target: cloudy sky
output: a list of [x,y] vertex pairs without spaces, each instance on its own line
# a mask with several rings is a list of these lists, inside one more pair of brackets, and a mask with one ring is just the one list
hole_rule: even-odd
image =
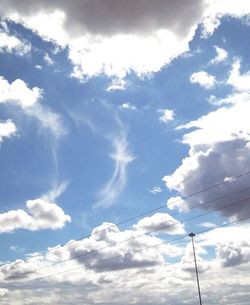
[[0,0],[0,255],[0,303],[4,305],[34,305],[41,304],[70,305],[181,304],[192,305],[198,303],[192,248],[188,234],[194,231],[203,302],[208,305],[248,305],[250,297],[250,186],[249,182],[250,174],[250,2],[243,0],[66,0]]

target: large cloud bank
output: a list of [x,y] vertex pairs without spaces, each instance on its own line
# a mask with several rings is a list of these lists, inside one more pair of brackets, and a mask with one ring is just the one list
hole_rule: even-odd
[[48,0],[32,1],[26,0],[21,2],[16,0],[9,1],[1,0],[2,15],[23,24],[47,40],[51,40],[63,47],[68,46],[69,50],[68,56],[73,65],[72,75],[80,79],[99,75],[103,73],[111,77],[122,79],[132,70],[140,76],[159,71],[162,67],[178,56],[189,50],[189,43],[193,38],[198,24],[203,24],[205,36],[211,34],[219,24],[220,16],[229,15],[235,17],[242,17],[250,12],[250,8],[246,1],[235,2],[229,1],[217,0],[213,1],[192,0],[188,2],[181,0],[136,0],[119,1],[113,0],[78,0],[73,3],[66,1]]

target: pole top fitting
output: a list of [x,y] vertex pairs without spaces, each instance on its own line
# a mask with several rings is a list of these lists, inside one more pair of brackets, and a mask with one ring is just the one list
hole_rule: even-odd
[[195,235],[192,231],[189,235],[189,237],[194,237]]

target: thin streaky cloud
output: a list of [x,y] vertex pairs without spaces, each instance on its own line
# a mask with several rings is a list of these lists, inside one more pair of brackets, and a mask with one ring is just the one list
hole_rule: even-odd
[[113,174],[110,180],[106,184],[103,189],[99,193],[99,198],[98,202],[93,206],[96,208],[100,207],[107,208],[114,204],[115,201],[120,194],[123,190],[126,184],[127,178],[127,171],[128,165],[136,158],[128,151],[128,143],[126,134],[123,131],[119,136],[115,137],[113,141],[114,152],[109,156],[114,160],[115,164]]

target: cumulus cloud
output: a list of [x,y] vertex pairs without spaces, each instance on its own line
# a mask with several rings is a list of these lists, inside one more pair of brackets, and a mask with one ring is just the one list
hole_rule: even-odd
[[18,79],[10,83],[5,79],[2,77],[0,77],[0,103],[15,103],[24,108],[30,107],[36,104],[42,97],[43,91],[37,87],[35,87],[31,89],[29,89],[26,83],[22,80]]
[[[195,291],[195,274],[192,247],[189,241],[184,246],[178,247],[167,243],[158,247],[152,247],[163,240],[155,236],[147,236],[128,242],[117,244],[123,240],[135,237],[139,233],[132,230],[121,231],[114,224],[105,223],[93,230],[89,238],[76,241],[70,241],[66,245],[49,248],[50,252],[33,257],[28,261],[18,260],[0,267],[0,277],[3,283],[12,287],[11,294],[7,295],[4,305],[14,305],[25,295],[26,299],[37,303],[42,295],[45,304],[83,304],[90,304],[98,300],[102,303],[114,302],[120,305],[128,304],[134,299],[138,305],[150,303],[159,305],[171,301],[171,304],[179,304],[180,294],[188,304],[192,304]],[[240,264],[234,266],[233,273],[231,268],[225,268],[221,263],[221,259],[217,256],[208,262],[203,258],[207,254],[205,242],[212,251],[210,244],[217,247],[217,241],[222,241],[222,235],[232,242],[237,241],[239,236],[241,237],[240,245],[245,237],[246,245],[249,235],[244,224],[234,236],[235,227],[231,227],[226,233],[226,228],[213,230],[208,233],[196,236],[196,242],[197,258],[204,297],[213,296],[213,301],[220,304],[226,294],[234,297],[233,304],[245,304],[249,296],[247,286],[249,282],[249,262],[245,262],[242,269]],[[28,280],[42,276],[45,278],[40,279],[38,289],[36,280]],[[44,268],[52,263],[61,263],[48,268]],[[239,286],[239,277],[242,281]],[[32,288],[27,290],[27,285]],[[170,257],[170,263],[166,263]],[[245,235],[241,234],[244,229]],[[74,257],[75,259],[65,261]]]
[[115,161],[115,166],[112,177],[106,184],[103,189],[99,193],[99,198],[98,202],[93,206],[97,207],[102,207],[106,208],[111,206],[119,195],[123,190],[126,184],[127,176],[127,166],[136,158],[128,151],[128,144],[127,139],[125,133],[123,133],[119,136],[114,138],[113,141],[114,152],[109,156]]
[[159,109],[158,112],[161,113],[161,117],[160,115],[159,120],[165,123],[169,123],[167,122],[174,120],[174,115],[175,117],[174,111],[169,109]]
[[16,37],[0,31],[0,52],[14,53],[15,54],[22,56],[30,52],[31,51],[31,47],[30,44],[26,43],[25,43]]
[[62,209],[57,205],[53,203],[48,202],[42,199],[36,199],[34,200],[28,200],[26,204],[27,212],[21,209],[8,211],[8,212],[0,214],[0,233],[11,232],[17,229],[25,229],[34,231],[38,230],[47,229],[53,229],[53,230],[61,228],[66,224],[64,223],[70,222],[71,220],[70,216],[66,215]]
[[217,46],[215,46],[216,54],[217,54],[216,57],[211,60],[211,64],[217,64],[222,62],[226,60],[228,56],[228,54],[226,50]]
[[184,226],[179,221],[175,219],[170,215],[166,213],[157,213],[153,215],[142,219],[136,224],[134,226],[135,229],[145,232],[158,231],[155,233],[161,233],[163,232],[169,234],[184,234],[185,232]]
[[[172,175],[163,177],[168,188],[177,190],[184,196],[191,194],[215,184],[226,180],[230,177],[234,177],[250,170],[249,156],[250,150],[250,132],[248,115],[249,111],[249,96],[237,94],[230,95],[224,106],[221,100],[220,108],[205,115],[200,118],[185,125],[178,128],[183,129],[195,128],[194,130],[186,133],[183,138],[183,143],[187,144],[190,148],[188,156],[182,160],[182,164],[178,167]],[[247,190],[243,192],[238,192],[240,190],[248,187],[248,177],[244,176],[236,181],[227,183],[218,188],[213,189],[208,192],[203,192],[192,198],[192,201],[187,201],[188,206],[195,206],[214,199],[214,203],[204,206],[205,209],[212,209],[225,206],[227,204],[235,202],[235,204],[226,209],[222,209],[221,212],[224,216],[231,217],[242,218],[250,213],[249,206],[241,200],[248,198],[249,194]],[[215,201],[215,199],[227,194],[232,193],[235,191],[239,193],[226,199]]]
[[215,250],[217,259],[219,264],[223,267],[231,267],[249,262],[250,254],[249,224],[244,224],[242,225],[238,225],[221,228],[217,228],[198,237],[197,238],[201,246],[216,246]]
[[[67,270],[71,267],[84,269],[87,274],[90,270],[98,272],[117,270],[128,270],[136,268],[149,267],[161,265],[165,262],[165,258],[178,256],[182,254],[182,248],[178,247],[174,245],[166,244],[155,248],[154,245],[161,243],[160,239],[154,236],[138,236],[138,231],[130,230],[120,231],[117,226],[111,223],[105,223],[93,229],[89,237],[78,241],[71,240],[63,246],[57,246],[49,249],[48,253],[32,256],[27,260],[17,260],[12,263],[3,265],[0,269],[0,278],[2,274],[6,280],[15,280],[28,278],[32,274],[42,275],[48,272],[44,267],[52,264],[52,269],[55,272],[57,268],[55,264],[60,263],[60,270]],[[78,279],[83,279],[76,274],[72,280],[74,282]],[[55,275],[52,280],[59,280],[59,278]]]
[[4,122],[0,122],[0,143],[2,142],[4,138],[8,138],[15,134],[16,132],[16,128],[15,124],[10,120],[8,120]]
[[204,71],[200,71],[192,74],[190,78],[191,83],[193,83],[198,84],[206,89],[210,89],[214,87],[216,83],[216,81],[215,77],[211,75]]

